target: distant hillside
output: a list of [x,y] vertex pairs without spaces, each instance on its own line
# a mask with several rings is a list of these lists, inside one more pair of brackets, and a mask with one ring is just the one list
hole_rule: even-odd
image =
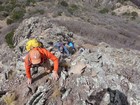
[[[4,1],[2,0],[0,4],[0,9],[1,13],[0,16],[2,20],[7,26],[3,25],[2,25],[0,30],[1,40],[0,42],[2,43],[5,41],[5,37],[9,32],[13,31],[18,27],[18,23],[19,23],[24,19],[34,16],[45,16],[49,18],[53,18],[57,20],[57,18],[61,19],[59,23],[67,26],[77,33],[81,32],[80,33],[81,36],[88,34],[88,37],[93,38],[91,42],[99,42],[104,41],[113,45],[113,46],[126,47],[130,47],[135,49],[139,49],[139,30],[138,32],[139,25],[136,23],[140,23],[140,11],[138,7],[128,0],[113,0],[115,1],[109,0],[66,0],[33,0],[8,0]],[[76,24],[81,24],[82,27],[78,27],[78,25],[76,26],[75,23],[68,21],[68,23],[64,21],[65,17],[73,20],[77,19],[79,21]],[[127,36],[131,36],[132,34],[132,39]],[[84,26],[83,28],[83,24],[88,24]],[[71,28],[74,27],[75,25],[75,28]],[[71,25],[73,24],[74,26]]]

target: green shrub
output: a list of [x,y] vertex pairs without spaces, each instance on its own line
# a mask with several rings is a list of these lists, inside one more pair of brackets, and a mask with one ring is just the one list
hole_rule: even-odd
[[132,17],[129,19],[134,20],[137,18],[132,16]]
[[116,13],[114,12],[110,13],[113,15],[116,15]]
[[9,13],[13,11],[14,8],[20,7],[20,8],[24,6],[24,8],[26,4],[22,2],[23,3],[19,2],[17,1],[19,0],[6,0],[8,1],[3,4],[4,11],[10,12]]
[[2,3],[4,2],[0,1],[0,5],[2,5]]
[[7,43],[10,48],[14,48],[13,38],[14,34],[14,30],[10,32],[5,36],[5,39]]
[[45,12],[45,11],[41,9],[42,10],[37,10],[37,13],[44,14]]
[[136,19],[137,16],[138,18],[138,13],[134,11],[132,12],[125,12],[121,15],[129,16],[131,20],[132,18],[132,20]]
[[99,12],[103,14],[108,13],[110,11],[106,8],[104,8],[99,11]]
[[138,13],[134,11],[130,13],[132,14],[131,15],[134,17],[138,17]]
[[10,16],[11,18],[14,22],[19,20],[19,19],[23,18],[25,11],[23,8],[20,8],[13,10]]
[[65,7],[68,7],[68,3],[65,1],[61,1],[60,4]]
[[75,4],[71,4],[73,5],[69,6],[75,10],[79,9],[77,8],[79,7]]
[[73,4],[69,6],[68,11],[68,12],[72,14],[77,10],[78,10],[78,6],[74,4]]
[[87,22],[90,22],[90,19],[87,19]]
[[13,5],[13,6],[16,5],[17,1],[18,0],[9,0],[9,3]]
[[12,12],[13,10],[16,6],[16,5],[18,2],[17,1],[19,0],[8,0],[4,6],[5,9],[4,10],[8,12]]
[[35,2],[35,0],[27,0],[26,3],[26,5],[30,5],[31,3],[34,4]]
[[130,12],[125,12],[121,15],[128,16],[132,15],[131,14]]
[[0,11],[3,11],[4,10],[4,6],[0,5]]
[[6,21],[7,25],[14,23],[12,22],[14,22],[13,19],[9,18],[8,17]]
[[135,18],[138,17],[138,13],[134,11],[132,12],[131,13],[131,19],[133,20],[137,19]]
[[36,9],[38,10],[32,11],[31,10],[30,15],[36,14],[40,13],[38,14],[44,14],[45,12],[45,11],[41,9]]
[[11,11],[12,13],[12,10],[16,7],[14,5],[10,4],[6,4],[4,7],[4,11],[6,11],[10,13]]
[[62,13],[60,10],[57,14],[58,16],[62,16],[63,11]]

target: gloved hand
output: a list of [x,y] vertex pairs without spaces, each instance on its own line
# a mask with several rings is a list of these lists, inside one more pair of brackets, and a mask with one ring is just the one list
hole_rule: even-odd
[[52,77],[54,80],[57,80],[59,77],[57,72],[53,70]]

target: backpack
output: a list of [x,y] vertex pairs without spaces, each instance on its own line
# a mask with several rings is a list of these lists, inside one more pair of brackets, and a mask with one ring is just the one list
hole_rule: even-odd
[[36,39],[30,39],[26,44],[26,50],[29,51],[33,48],[38,47],[43,47],[43,44]]

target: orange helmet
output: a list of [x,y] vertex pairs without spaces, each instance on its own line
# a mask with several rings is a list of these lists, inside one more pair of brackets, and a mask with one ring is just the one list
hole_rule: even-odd
[[29,54],[31,61],[32,64],[39,64],[41,61],[41,55],[39,51],[35,49],[32,49],[29,53]]

